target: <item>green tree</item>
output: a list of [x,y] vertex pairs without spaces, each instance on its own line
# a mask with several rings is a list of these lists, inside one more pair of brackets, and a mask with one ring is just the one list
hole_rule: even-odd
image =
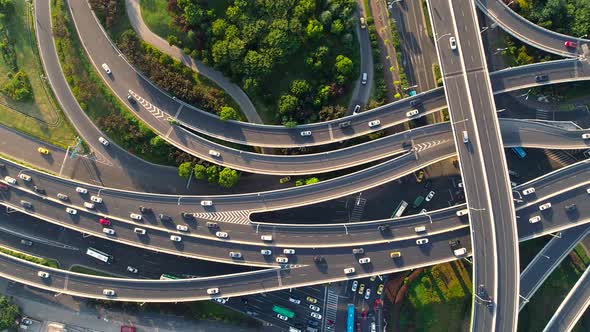
[[297,126],[297,122],[292,120],[290,120],[283,123],[283,125],[287,128],[295,128]]
[[319,179],[316,177],[311,177],[313,178],[309,178],[305,180],[305,185],[309,185],[314,184],[319,182]]
[[32,98],[32,89],[28,77],[24,71],[19,71],[15,74],[9,74],[10,79],[1,89],[2,92],[7,95],[12,99],[18,101],[22,101],[27,100]]
[[217,19],[212,23],[212,27],[211,30],[214,37],[221,38],[225,35],[225,31],[227,27],[227,22],[223,19]]
[[159,136],[154,136],[154,137],[150,139],[150,145],[155,148],[161,148],[167,145],[167,143],[162,137],[158,135]]
[[332,13],[328,10],[324,11],[320,14],[320,21],[325,25],[323,26],[329,27],[332,23]]
[[20,314],[20,308],[15,304],[11,302],[8,298],[4,296],[0,296],[0,330],[4,330],[10,328],[14,328],[15,322]]
[[353,69],[353,63],[351,59],[343,55],[338,55],[336,58],[336,65],[335,63],[336,72],[341,75],[346,77],[350,77],[352,73]]
[[191,172],[192,168],[193,170],[192,162],[183,162],[185,163],[181,163],[178,167],[178,175],[182,177],[188,178],[190,176]]
[[282,115],[288,115],[293,113],[297,110],[299,106],[299,102],[298,98],[292,95],[284,95],[280,97],[279,106],[279,113]]
[[296,96],[300,98],[302,98],[310,93],[311,89],[311,87],[309,83],[305,80],[294,80],[291,84],[290,89],[291,93]]
[[199,180],[203,180],[207,178],[207,169],[204,165],[200,164],[196,164],[193,169],[193,173],[195,178]]
[[316,19],[310,19],[307,26],[306,30],[306,34],[309,39],[315,40],[319,39],[322,35],[323,31],[323,26],[321,22],[320,22]]
[[208,167],[207,166],[206,171],[207,179],[209,183],[217,183],[219,179],[219,170],[217,166],[216,165],[212,165]]
[[220,115],[221,120],[225,121],[226,120],[238,120],[239,118],[239,116],[237,112],[234,108],[228,106],[224,106],[221,108]]
[[294,12],[296,17],[301,20],[304,21],[315,12],[316,6],[315,0],[301,0],[295,8]]
[[219,178],[218,181],[219,185],[226,188],[230,188],[236,185],[240,179],[240,175],[238,171],[225,167],[219,174]]
[[336,35],[339,35],[344,31],[345,27],[343,23],[340,19],[337,19],[332,22],[330,29],[331,32]]

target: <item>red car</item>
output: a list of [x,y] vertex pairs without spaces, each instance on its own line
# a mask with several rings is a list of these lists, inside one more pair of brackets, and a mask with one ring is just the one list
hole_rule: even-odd
[[576,42],[570,41],[566,41],[565,44],[566,47],[571,48],[577,48],[577,46],[578,46]]
[[110,226],[111,224],[110,220],[104,218],[100,218],[99,221],[101,225],[106,226]]

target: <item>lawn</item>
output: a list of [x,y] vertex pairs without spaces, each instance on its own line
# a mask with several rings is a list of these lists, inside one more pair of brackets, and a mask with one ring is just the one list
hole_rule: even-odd
[[13,251],[13,250],[2,247],[0,247],[0,252],[31,262],[45,266],[46,266],[54,268],[59,268],[59,264],[57,260],[52,259],[48,259],[30,255],[17,251]]
[[77,265],[75,265],[70,268],[71,273],[72,272],[73,272],[91,275],[106,277],[115,277],[117,276],[100,271],[83,266]]
[[449,263],[442,264],[426,269],[424,273],[412,283],[405,301],[402,305],[400,319],[400,326],[402,331],[412,330],[417,331],[462,331],[467,329],[470,323],[471,301],[471,275],[470,266],[466,266],[462,260]]
[[[14,1],[15,14],[1,17],[0,23],[6,26],[10,37],[10,43],[16,54],[16,60],[19,69],[25,71],[31,84],[34,100],[18,102],[0,94],[0,123],[52,144],[65,148],[74,142],[76,133],[59,108],[48,83],[43,79],[44,75],[40,59],[37,51],[35,31],[30,21],[32,17],[29,2],[23,1]],[[0,85],[5,84],[11,71],[4,59],[0,56]]]

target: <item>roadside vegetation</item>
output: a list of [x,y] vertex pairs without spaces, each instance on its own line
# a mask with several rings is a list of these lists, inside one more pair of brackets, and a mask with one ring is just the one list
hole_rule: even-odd
[[[290,125],[316,121],[326,114],[336,114],[330,111],[321,112],[324,108],[347,104],[355,81],[359,74],[359,59],[358,42],[354,29],[357,22],[354,17],[356,6],[354,0],[331,0],[323,2],[311,0],[297,2],[281,0],[271,2],[226,0],[212,3],[203,1],[169,0],[165,6],[163,1],[142,2],[142,14],[146,22],[155,33],[162,33],[167,29],[171,35],[164,36],[170,43],[184,49],[185,53],[210,65],[224,73],[243,88],[252,100],[266,122]],[[153,20],[157,12],[166,10],[170,14],[176,27],[164,27]]]
[[37,49],[36,40],[30,3],[25,1],[3,0],[0,5],[0,123],[46,142],[65,148],[74,142],[76,134],[72,127],[59,109],[48,84],[44,79],[43,71]]
[[16,304],[12,302],[12,300],[5,296],[0,296],[0,330],[4,331],[7,330],[11,331],[16,330],[16,323],[15,323],[20,316],[20,308]]
[[34,256],[30,255],[20,252],[12,250],[2,247],[0,247],[0,252],[21,259],[38,264],[54,268],[59,268],[59,264],[56,260],[52,259],[47,259]]
[[431,21],[430,14],[428,9],[427,0],[423,0],[421,1],[422,7],[422,9],[426,26],[428,36],[431,38],[433,38],[433,33]]
[[409,86],[409,83],[406,75],[402,60],[401,56],[403,51],[401,47],[401,40],[397,30],[395,23],[392,18],[389,18],[389,23],[392,34],[392,44],[395,49],[398,67],[399,67],[399,74],[400,78],[399,81],[394,82],[396,90],[395,98],[398,99],[403,97]]

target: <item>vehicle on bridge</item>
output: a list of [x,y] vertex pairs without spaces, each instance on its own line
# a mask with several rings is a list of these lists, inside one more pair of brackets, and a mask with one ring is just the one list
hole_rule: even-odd
[[292,319],[295,317],[295,313],[292,311],[277,305],[274,305],[272,310],[276,313],[288,318]]

